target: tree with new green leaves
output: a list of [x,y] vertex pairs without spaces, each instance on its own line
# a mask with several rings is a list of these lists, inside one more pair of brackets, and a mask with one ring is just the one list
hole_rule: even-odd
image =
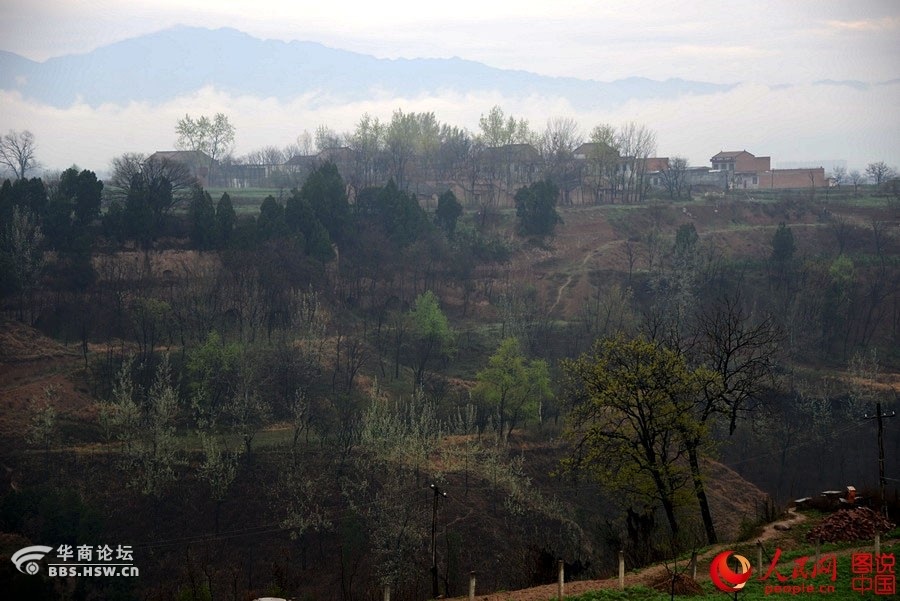
[[223,441],[217,439],[214,432],[210,429],[200,429],[199,435],[203,452],[203,459],[199,466],[198,473],[199,477],[209,485],[211,499],[215,502],[214,523],[216,536],[219,532],[221,506],[227,495],[229,489],[236,478],[238,465],[242,452],[241,448],[235,451],[229,450]]
[[482,400],[495,418],[499,433],[506,439],[521,420],[526,420],[530,418],[541,419],[543,403],[552,397],[548,364],[542,360],[528,360],[523,353],[518,339],[511,337],[503,340],[493,355],[489,358],[487,367],[479,371],[476,376],[477,384],[473,391],[473,395]]
[[558,194],[558,188],[549,180],[541,180],[518,190],[515,197],[519,233],[528,236],[543,236],[552,235],[556,225],[562,221],[556,210],[556,205]]
[[219,422],[224,408],[237,389],[240,363],[240,346],[236,343],[225,343],[215,330],[208,334],[203,344],[190,351],[187,362],[191,403],[195,413],[195,418],[199,425]]
[[254,382],[253,366],[243,365],[238,380],[238,385],[224,409],[225,416],[233,431],[243,443],[244,449],[248,462],[252,462],[252,441],[271,416],[271,404],[258,393],[258,382]]
[[178,408],[177,393],[172,383],[172,375],[168,357],[165,356],[156,370],[154,380],[144,399],[140,399],[141,391],[132,378],[133,360],[126,361],[118,373],[113,390],[113,426],[123,444],[122,453],[122,463],[128,486],[139,490],[142,494],[159,498],[167,485],[175,478],[175,467],[178,462],[178,451],[175,430]]
[[225,113],[218,113],[212,118],[204,115],[194,118],[186,114],[184,118],[178,120],[175,131],[178,136],[176,147],[183,150],[199,151],[205,153],[214,161],[218,160],[227,155],[234,145],[235,129]]
[[480,135],[486,147],[497,147],[517,143],[530,143],[533,137],[527,120],[523,119],[516,120],[512,115],[507,117],[500,106],[494,105],[486,115],[482,114],[479,119]]
[[684,436],[704,435],[702,425],[696,421],[692,409],[708,380],[706,370],[690,370],[682,355],[657,343],[640,338],[631,339],[615,338],[597,342],[591,351],[577,359],[562,362],[566,380],[566,396],[573,405],[568,433],[574,444],[573,454],[565,463],[566,467],[586,470],[611,490],[624,495],[629,503],[641,503],[648,509],[663,508],[673,539],[677,540],[680,529],[676,510],[689,499],[691,475],[685,464]]
[[417,141],[420,130],[416,113],[404,113],[399,109],[394,112],[391,121],[387,126],[385,136],[385,148],[391,164],[391,175],[401,189],[406,189],[408,183],[406,179],[406,173],[409,163],[415,155]]
[[463,212],[462,205],[460,204],[452,190],[447,190],[439,197],[435,217],[437,223],[447,234],[450,239],[454,236],[457,221]]
[[47,454],[59,436],[59,427],[56,406],[59,401],[60,392],[58,386],[52,385],[43,388],[43,401],[40,405],[35,402],[31,408],[31,417],[26,436],[27,441]]
[[454,334],[447,318],[441,310],[437,297],[430,289],[417,297],[410,313],[415,358],[415,385],[422,385],[427,365],[432,359],[450,354],[452,350],[454,339]]

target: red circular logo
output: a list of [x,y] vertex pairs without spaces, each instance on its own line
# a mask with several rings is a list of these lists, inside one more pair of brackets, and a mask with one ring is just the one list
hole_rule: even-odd
[[734,554],[734,558],[740,563],[740,571],[736,572],[732,570],[728,565],[728,559],[734,552],[729,550],[718,554],[713,560],[710,566],[710,576],[713,583],[721,590],[725,592],[735,592],[743,588],[751,576],[750,561],[742,555]]

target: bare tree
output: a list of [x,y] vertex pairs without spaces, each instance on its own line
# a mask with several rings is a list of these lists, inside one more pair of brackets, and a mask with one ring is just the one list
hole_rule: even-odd
[[884,161],[879,161],[868,164],[865,170],[866,175],[873,180],[876,186],[879,186],[886,181],[896,176],[896,171],[885,163]]
[[583,143],[583,136],[576,121],[572,118],[560,118],[549,119],[545,130],[540,139],[540,152],[545,164],[546,173],[560,188],[563,194],[562,202],[569,204],[569,191],[578,185],[573,157],[574,150]]
[[622,173],[625,201],[639,201],[643,199],[644,193],[644,176],[646,165],[646,159],[655,153],[657,148],[656,133],[645,126],[631,122],[619,128],[617,132],[617,147],[626,163],[624,172]]
[[607,193],[614,194],[617,188],[616,173],[619,157],[616,132],[613,126],[606,124],[601,124],[594,127],[589,138],[591,144],[585,157],[586,163],[586,170],[582,175],[582,180],[593,192],[594,202],[599,203]]
[[863,183],[865,177],[857,170],[852,170],[849,174],[849,179],[852,184],[854,188],[854,195],[858,194],[858,189],[859,185]]
[[327,149],[339,148],[344,145],[344,137],[326,125],[319,125],[316,129],[314,137],[316,149],[320,152]]
[[198,182],[191,174],[188,166],[181,162],[164,159],[160,160],[152,160],[139,153],[127,153],[114,159],[112,163],[112,175],[107,184],[113,195],[124,200],[133,184],[138,181],[151,190],[158,188],[163,180],[167,180],[171,190],[171,203],[159,207],[159,212],[165,214],[190,195],[191,188]]
[[682,198],[685,194],[689,194],[687,187],[687,173],[688,161],[685,157],[675,156],[668,163],[668,167],[661,172],[663,182],[669,195],[673,200]]
[[281,165],[290,157],[286,157],[284,150],[272,145],[269,145],[248,153],[245,158],[246,164],[257,165]]
[[20,132],[11,130],[0,139],[0,164],[13,171],[16,179],[24,179],[28,171],[39,167],[35,157],[36,147],[33,134],[27,130]]
[[834,181],[835,185],[839,187],[848,180],[848,175],[846,167],[839,165],[833,168],[831,177]]

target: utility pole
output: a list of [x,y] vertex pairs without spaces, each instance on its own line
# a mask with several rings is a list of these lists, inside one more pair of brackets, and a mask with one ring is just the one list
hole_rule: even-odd
[[881,402],[876,402],[876,416],[863,415],[865,419],[877,419],[877,441],[879,454],[878,458],[879,468],[879,474],[880,492],[882,507],[882,512],[887,519],[886,485],[884,449],[883,428],[883,417],[896,417],[896,412],[892,411],[888,414],[881,411]]
[[445,497],[448,495],[439,489],[434,483],[429,486],[434,491],[433,502],[432,527],[431,532],[432,562],[431,568],[432,584],[432,598],[437,599],[439,594],[438,577],[438,570],[436,560],[436,523],[438,500],[441,496]]

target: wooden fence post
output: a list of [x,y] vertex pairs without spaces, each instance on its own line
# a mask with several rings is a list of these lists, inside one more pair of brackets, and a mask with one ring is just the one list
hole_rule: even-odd
[[877,556],[881,554],[880,533],[876,533],[875,536],[874,547],[875,545],[875,555]]
[[697,552],[694,550],[692,550],[691,557],[690,566],[691,578],[696,580],[697,574],[697,565],[698,561]]
[[386,585],[384,586],[383,595],[383,601],[390,601],[391,597],[391,590],[390,585]]
[[762,542],[758,540],[757,543],[757,571],[761,576],[763,573],[763,546]]
[[474,601],[475,597],[476,583],[476,574],[475,570],[470,572],[469,587],[469,601]]

